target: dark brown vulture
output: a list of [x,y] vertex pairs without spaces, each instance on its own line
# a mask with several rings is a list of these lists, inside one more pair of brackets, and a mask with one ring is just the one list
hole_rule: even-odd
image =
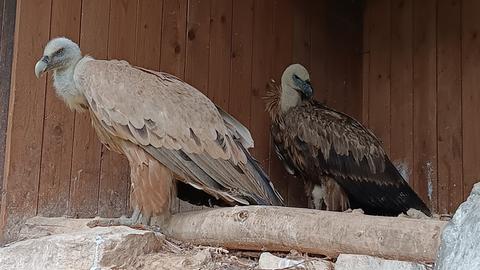
[[298,176],[304,180],[307,194],[310,200],[309,205],[313,204],[316,209],[323,209],[335,211],[343,211],[349,208],[361,208],[366,214],[385,215],[397,215],[405,212],[412,208],[419,210],[429,216],[432,214],[425,204],[410,187],[386,155],[378,138],[360,123],[351,117],[321,104],[312,98],[313,92],[307,70],[299,64],[293,64],[284,71],[281,80],[281,86],[276,85],[274,81],[270,84],[271,88],[266,98],[267,104],[267,110],[272,119],[271,133],[277,155],[289,173]]

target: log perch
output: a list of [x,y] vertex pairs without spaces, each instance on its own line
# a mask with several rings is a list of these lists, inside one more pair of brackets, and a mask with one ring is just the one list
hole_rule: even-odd
[[440,235],[446,222],[437,220],[371,216],[353,213],[344,213],[285,207],[247,206],[245,207],[220,208],[191,212],[181,213],[173,215],[164,228],[163,233],[172,238],[194,244],[220,246],[231,249],[250,250],[289,251],[293,249],[302,252],[336,257],[341,253],[370,255],[390,259],[421,262],[434,262],[440,242]]

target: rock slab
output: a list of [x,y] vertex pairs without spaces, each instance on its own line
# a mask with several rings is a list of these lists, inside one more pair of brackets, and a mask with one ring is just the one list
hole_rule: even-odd
[[152,232],[137,230],[122,226],[116,227],[100,227],[71,233],[59,234],[21,241],[0,249],[0,269],[89,269],[93,270],[118,268],[123,269],[135,264],[137,259],[141,255],[156,252],[162,249],[164,243],[164,239],[163,235],[159,235]]
[[451,220],[446,226],[442,234],[440,247],[434,270],[445,270],[449,269],[464,270],[480,269],[480,182],[475,184],[466,202],[462,203]]
[[428,270],[427,266],[421,264],[410,262],[399,261],[393,260],[387,260],[369,256],[363,255],[341,254],[337,259],[335,266],[335,270],[393,270]]

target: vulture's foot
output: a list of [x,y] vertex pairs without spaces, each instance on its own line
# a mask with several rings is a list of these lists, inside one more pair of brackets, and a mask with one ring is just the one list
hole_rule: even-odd
[[156,226],[150,226],[150,222],[151,216],[145,216],[136,208],[130,218],[123,216],[119,218],[97,218],[87,223],[87,226],[91,228],[96,227],[122,226],[127,226],[136,229],[144,230],[159,231],[159,228]]

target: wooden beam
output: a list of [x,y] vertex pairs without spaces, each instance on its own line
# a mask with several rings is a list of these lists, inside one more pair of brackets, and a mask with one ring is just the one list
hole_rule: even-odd
[[231,249],[252,250],[287,251],[294,249],[298,251],[335,257],[341,253],[370,255],[390,259],[424,262],[434,262],[440,242],[440,235],[446,222],[438,220],[372,216],[352,213],[343,213],[284,207],[248,206],[246,207],[219,208],[173,215],[164,228],[163,233],[172,238],[198,245],[220,246]]

